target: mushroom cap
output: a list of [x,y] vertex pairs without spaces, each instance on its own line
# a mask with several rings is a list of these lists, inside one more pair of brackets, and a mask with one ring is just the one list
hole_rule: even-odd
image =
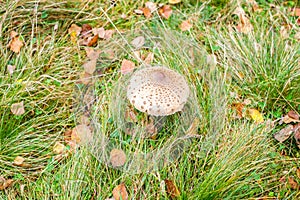
[[127,89],[127,97],[134,107],[140,111],[155,116],[164,116],[173,114],[176,112],[181,111],[188,99],[190,92],[187,82],[184,77],[175,71],[168,68],[159,66],[155,66],[142,69],[135,72],[133,74],[129,81]]

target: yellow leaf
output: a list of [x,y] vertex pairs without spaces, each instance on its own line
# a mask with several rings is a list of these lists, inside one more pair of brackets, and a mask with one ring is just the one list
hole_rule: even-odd
[[262,115],[258,110],[254,109],[248,109],[248,112],[250,116],[256,123],[260,123],[264,122],[264,120]]
[[60,154],[64,151],[65,147],[64,145],[58,142],[56,142],[53,148],[53,152],[56,154]]

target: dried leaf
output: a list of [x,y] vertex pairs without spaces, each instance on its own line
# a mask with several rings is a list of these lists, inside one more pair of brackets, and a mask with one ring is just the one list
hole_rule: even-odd
[[96,69],[97,60],[95,59],[91,60],[90,60],[83,64],[84,71],[89,74],[93,74]]
[[122,74],[126,74],[131,73],[134,69],[135,65],[134,62],[133,62],[129,60],[124,59],[122,62],[121,67],[121,72]]
[[300,168],[297,168],[296,173],[297,176],[300,180]]
[[18,156],[14,159],[13,163],[14,165],[21,166],[25,160],[26,159],[20,156]]
[[250,116],[256,123],[260,123],[264,122],[263,116],[258,110],[254,109],[248,109],[248,112]]
[[299,149],[300,147],[300,123],[298,123],[294,125],[293,128],[294,133],[294,137],[298,146]]
[[299,18],[300,14],[300,8],[291,8],[290,10],[289,8],[290,15],[293,16],[298,16]]
[[296,112],[292,110],[287,113],[287,114],[290,118],[295,120],[299,120],[299,114]]
[[147,19],[151,17],[152,15],[151,10],[149,8],[146,7],[142,8],[142,10],[144,15]]
[[166,185],[167,193],[173,198],[179,197],[180,196],[180,192],[175,184],[172,180],[164,180]]
[[113,30],[106,30],[105,33],[104,38],[105,40],[109,40],[112,36],[115,31]]
[[25,113],[25,111],[23,101],[19,103],[15,103],[11,105],[11,112],[15,115],[21,115]]
[[171,15],[172,14],[172,10],[170,5],[165,5],[163,6],[159,9],[159,13],[162,18],[168,19]]
[[142,15],[143,13],[144,12],[140,9],[135,9],[134,12],[135,13],[139,15]]
[[14,74],[13,73],[16,68],[16,66],[14,65],[9,65],[8,64],[7,69],[10,75]]
[[169,3],[172,4],[177,4],[181,2],[181,0],[169,0]]
[[242,103],[233,103],[232,105],[232,109],[236,111],[237,116],[236,117],[240,119],[244,117],[243,112],[244,104]]
[[291,125],[289,125],[278,132],[274,134],[274,138],[278,141],[282,143],[283,142],[289,138],[293,131],[293,126]]
[[294,179],[293,177],[288,177],[288,182],[291,188],[295,190],[299,188],[298,184]]
[[119,167],[124,165],[126,161],[126,155],[123,150],[117,149],[113,149],[110,153],[110,161],[113,167]]
[[92,75],[86,72],[84,72],[80,74],[80,79],[77,81],[80,83],[84,83],[82,84],[89,85],[87,84],[91,83],[92,79]]
[[254,12],[261,12],[263,9],[259,7],[258,3],[254,0],[248,0],[248,3],[251,5]]
[[156,3],[152,2],[146,2],[145,5],[145,7],[150,9],[151,13],[153,13],[157,8],[157,7]]
[[92,34],[92,29],[91,25],[87,24],[83,24],[82,27],[81,33],[79,33],[83,36],[81,37],[84,37],[90,34],[91,32]]
[[101,52],[101,50],[96,50],[96,51],[92,48],[88,48],[84,49],[86,50],[87,57],[92,60],[97,59],[98,59],[99,56]]
[[77,42],[77,38],[81,32],[82,28],[76,25],[77,24],[72,24],[70,28],[69,27],[68,32],[70,36],[72,42],[75,43]]
[[128,194],[126,190],[125,184],[123,183],[121,183],[121,184],[115,187],[112,192],[113,196],[115,200],[128,200]]
[[0,177],[0,190],[4,190],[11,186],[13,183],[13,179],[7,179],[7,180],[2,177]]
[[193,26],[190,22],[189,20],[186,20],[182,22],[179,26],[180,30],[182,31],[186,31],[190,30]]
[[139,36],[137,37],[131,41],[131,45],[135,47],[137,49],[141,48],[145,43],[145,38],[143,36]]
[[93,137],[92,133],[90,129],[87,125],[81,124],[73,128],[72,131],[71,140],[75,141],[77,143],[82,144],[80,145],[87,144],[93,141]]
[[154,53],[151,52],[150,51],[144,60],[144,63],[147,64],[151,64],[153,62],[154,58]]
[[17,32],[13,31],[10,33],[10,37],[11,39],[8,45],[8,46],[10,49],[12,51],[16,53],[19,53],[21,49],[24,45],[22,41],[20,39]]
[[65,145],[62,144],[58,142],[56,142],[53,147],[53,152],[56,154],[61,154],[65,149]]
[[238,31],[242,33],[246,33],[246,34],[252,31],[253,29],[253,27],[246,15],[246,14],[242,7],[237,7],[233,13],[237,15],[240,21],[236,28],[237,28]]
[[99,38],[104,39],[105,35],[105,31],[106,32],[104,28],[102,27],[100,28],[94,28],[93,27],[92,32],[94,35],[98,35]]

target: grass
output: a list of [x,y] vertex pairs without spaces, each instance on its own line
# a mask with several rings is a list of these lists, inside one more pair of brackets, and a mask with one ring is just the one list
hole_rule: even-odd
[[[113,188],[122,182],[125,184],[130,197],[134,199],[168,199],[164,179],[174,180],[181,193],[179,199],[249,199],[266,198],[295,199],[299,198],[299,190],[291,188],[287,178],[293,177],[298,183],[300,179],[296,174],[299,168],[298,151],[292,138],[283,144],[278,144],[271,135],[281,127],[268,126],[267,122],[259,125],[248,118],[236,119],[230,105],[248,99],[252,101],[248,107],[256,108],[264,114],[265,120],[276,120],[288,111],[293,110],[299,113],[300,106],[299,93],[300,74],[299,63],[299,42],[293,36],[300,30],[295,23],[296,17],[289,16],[286,5],[275,2],[279,7],[271,10],[268,3],[260,4],[264,10],[260,13],[253,12],[249,4],[241,2],[255,29],[249,34],[238,33],[231,28],[239,22],[235,15],[231,15],[237,5],[237,1],[231,1],[225,7],[226,1],[214,1],[205,3],[184,1],[179,5],[173,7],[173,13],[169,20],[160,19],[156,13],[150,20],[134,14],[134,10],[144,6],[144,2],[120,1],[114,6],[105,1],[84,2],[70,1],[61,2],[51,1],[37,3],[32,1],[0,1],[0,63],[2,67],[0,73],[0,177],[14,180],[14,184],[6,189],[0,191],[0,199],[105,199],[111,197]],[[153,64],[168,66],[185,76],[191,87],[192,95],[183,113],[166,118],[165,126],[154,139],[127,136],[124,132],[126,121],[123,114],[129,105],[125,99],[125,88],[128,77],[120,74],[120,63],[124,58],[134,61],[138,67],[142,62],[134,57],[134,50],[129,42],[141,34],[147,39],[142,54],[154,53]],[[117,31],[110,41],[98,41],[96,48],[102,51],[97,66],[97,75],[93,76],[93,84],[85,85],[77,83],[86,57],[84,48],[72,43],[67,32],[72,22],[80,25],[88,23],[95,27],[113,28]],[[56,141],[65,144],[64,133],[78,124],[82,115],[88,115],[95,133],[91,146],[82,146],[70,155],[60,158],[52,151]],[[122,169],[114,169],[109,165],[108,154],[112,148],[122,148],[133,162]],[[10,30],[17,30],[25,44],[19,54],[12,53],[7,47]],[[13,115],[10,110],[12,103],[24,101],[26,113],[20,116]],[[178,29],[179,23],[193,16],[193,29],[184,33]],[[145,132],[144,124],[149,120],[146,116],[136,111],[138,120],[135,127],[139,132]],[[179,140],[191,126],[199,137],[191,139]],[[294,24],[288,32],[288,37],[284,38],[280,34],[280,28],[286,23]],[[17,155],[25,158],[26,167],[12,164]],[[17,66],[14,73],[11,77],[5,68],[9,64]],[[209,54],[216,54],[217,64],[213,64],[206,59]],[[116,53],[113,59],[109,59],[106,55],[107,50],[112,50]],[[121,14],[127,14],[127,19],[119,18]],[[145,152],[149,153],[145,160],[142,159]],[[175,151],[168,144],[175,144]],[[133,152],[139,152],[141,157],[136,156]],[[108,144],[103,138],[110,139]]]

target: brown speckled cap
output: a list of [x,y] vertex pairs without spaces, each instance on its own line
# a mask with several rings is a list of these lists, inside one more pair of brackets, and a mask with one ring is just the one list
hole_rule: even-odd
[[188,85],[184,77],[175,71],[165,67],[156,66],[154,67],[150,67],[139,70],[134,73],[129,81],[127,89],[127,97],[134,107],[140,111],[145,112],[150,115],[159,116],[164,116],[173,114],[176,112],[181,111],[187,100],[189,96],[190,92]]

